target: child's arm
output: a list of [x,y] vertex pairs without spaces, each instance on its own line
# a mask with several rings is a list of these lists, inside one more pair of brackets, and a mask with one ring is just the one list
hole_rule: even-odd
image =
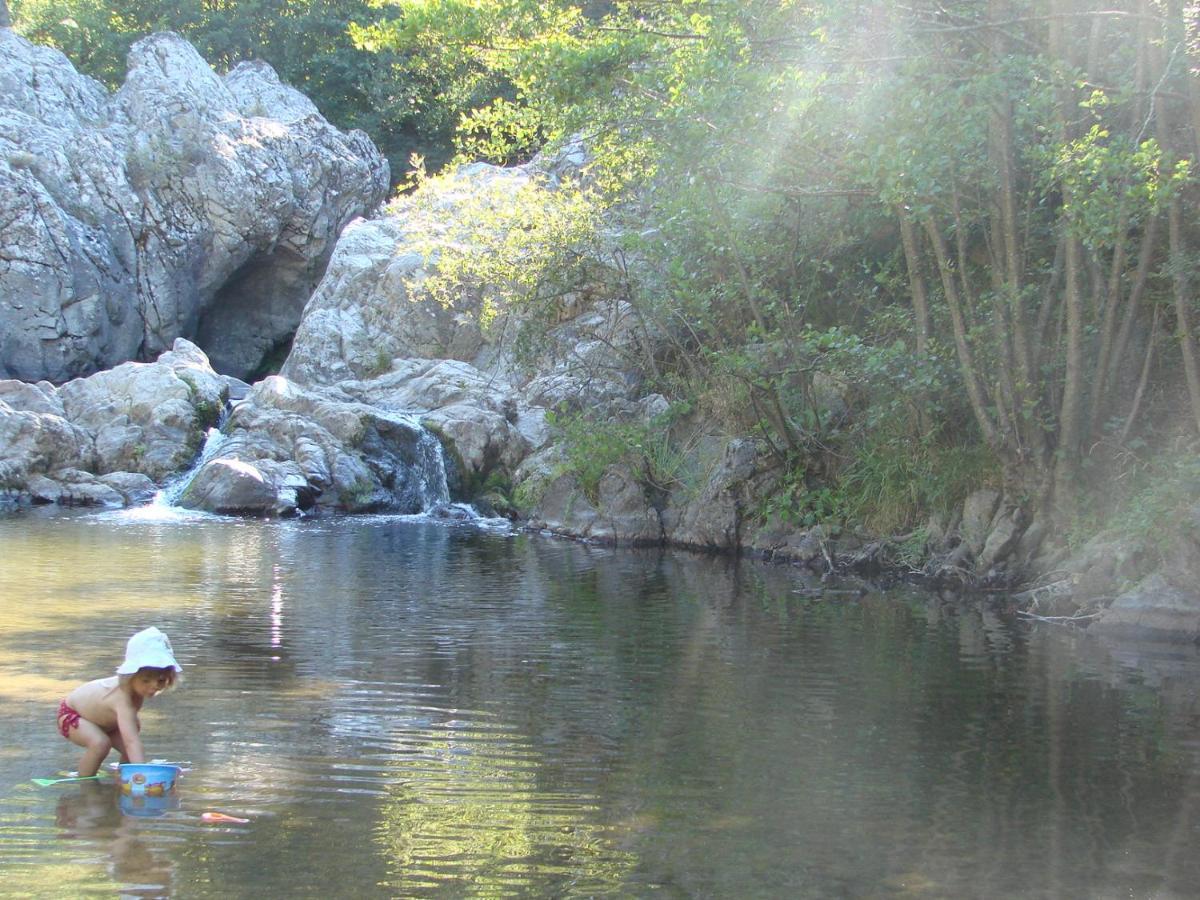
[[127,698],[119,696],[114,704],[117,718],[117,726],[123,746],[123,751],[126,761],[133,763],[144,763],[146,758],[140,737],[140,724],[137,713],[132,704]]

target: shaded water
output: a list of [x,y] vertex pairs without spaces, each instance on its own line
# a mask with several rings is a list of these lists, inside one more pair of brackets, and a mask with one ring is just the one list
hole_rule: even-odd
[[[24,515],[0,520],[0,893],[6,896],[569,897],[1186,897],[1200,884],[1200,666],[1193,648],[1109,649],[1085,635],[1025,626],[914,593],[806,596],[796,570],[667,553],[623,551],[392,517],[264,523],[158,513]],[[183,687],[146,705],[143,736],[150,756],[191,761],[175,807],[154,818],[124,815],[106,784],[35,787],[28,779],[74,768],[79,754],[53,730],[56,701],[76,682],[112,672],[129,633],[153,623],[167,631],[186,670]],[[205,826],[198,816],[209,809],[247,817],[246,825]]]

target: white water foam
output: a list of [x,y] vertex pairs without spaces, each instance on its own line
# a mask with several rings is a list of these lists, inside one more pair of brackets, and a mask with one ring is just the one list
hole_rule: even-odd
[[106,518],[132,523],[182,523],[227,518],[212,513],[176,506],[178,499],[202,466],[216,455],[226,438],[217,427],[208,430],[203,448],[193,465],[185,472],[165,484],[154,496],[148,504],[115,511],[105,514]]

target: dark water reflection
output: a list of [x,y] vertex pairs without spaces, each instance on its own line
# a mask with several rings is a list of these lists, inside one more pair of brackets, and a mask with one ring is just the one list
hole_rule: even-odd
[[[1024,626],[913,593],[807,597],[794,570],[680,555],[625,551],[391,519],[266,524],[205,518],[161,521],[105,514],[0,518],[0,867],[0,893],[10,896],[209,896],[1118,897],[1190,897],[1200,882],[1200,668],[1194,648],[1109,649],[1087,636]],[[143,718],[150,755],[192,761],[176,807],[145,818],[123,814],[110,786],[91,784],[36,788],[28,780],[74,767],[77,753],[53,729],[54,703],[75,681],[111,672],[128,634],[151,623],[168,631],[187,670],[183,689],[150,703]],[[249,824],[211,826],[198,819],[208,809],[247,817]]]

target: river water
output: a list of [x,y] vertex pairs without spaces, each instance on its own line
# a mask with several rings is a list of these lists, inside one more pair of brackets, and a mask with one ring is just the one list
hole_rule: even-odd
[[[611,549],[469,525],[383,517],[267,522],[157,511],[23,514],[0,519],[0,894],[17,897],[865,897],[1195,897],[1200,889],[1200,665],[1193,647],[1109,647],[1082,632],[1025,623],[909,590],[818,594],[796,569],[676,553]],[[149,702],[142,716],[148,755],[190,764],[168,809],[132,809],[104,782],[37,787],[29,780],[73,769],[79,754],[53,728],[56,702],[74,683],[112,673],[130,633],[153,623],[168,633],[186,670],[183,686]],[[207,810],[249,819],[245,824],[206,825]]]

